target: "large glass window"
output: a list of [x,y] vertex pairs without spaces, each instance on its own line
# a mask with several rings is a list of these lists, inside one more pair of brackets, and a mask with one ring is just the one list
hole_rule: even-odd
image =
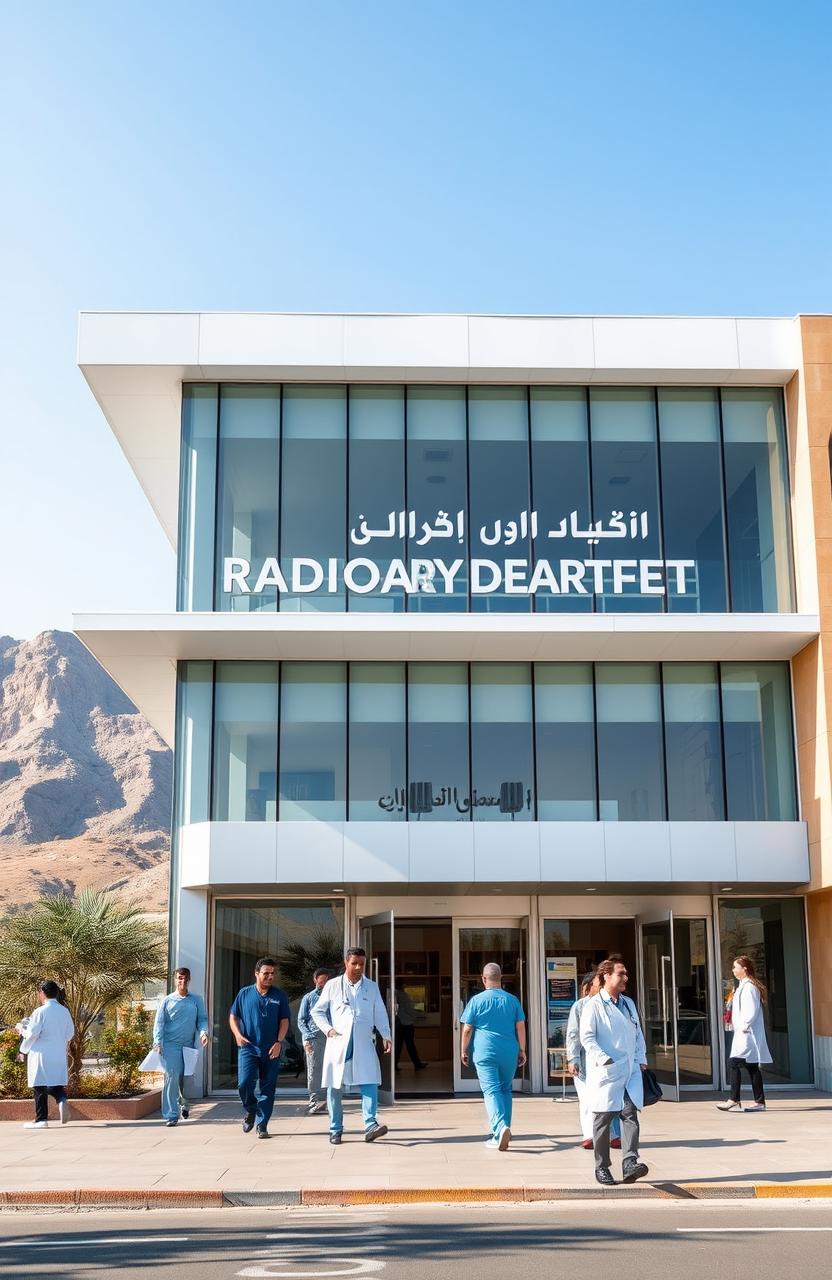
[[177,609],[183,611],[212,610],[214,597],[214,533],[217,454],[217,416],[218,394],[217,384],[208,383],[183,386],[179,514]]
[[281,1054],[278,1086],[302,1090],[306,1083],[306,1063],[301,1036],[297,1027],[297,1016],[302,995],[313,987],[313,971],[320,966],[330,966],[336,974],[343,968],[344,935],[344,901],[248,900],[235,899],[216,902],[214,942],[212,1021],[212,1088],[216,1090],[237,1090],[237,1050],[228,1027],[228,1012],[239,989],[254,983],[254,965],[260,957],[269,956],[277,960],[275,982],[290,997],[291,1027]]
[[[451,576],[452,592],[426,589],[431,585],[427,576],[423,589],[409,597],[407,609],[421,611],[465,611],[468,607],[468,535],[466,391],[464,387],[409,386],[407,390],[407,505],[416,515],[415,537],[408,532],[408,559],[441,560],[449,573],[457,560],[463,560]],[[436,522],[443,512],[455,529],[450,539],[437,542],[428,539],[422,524]]]
[[538,812],[540,821],[563,820],[595,821],[597,815],[593,671],[591,663],[537,663],[534,669],[534,687]]
[[532,820],[535,816],[531,680],[529,665],[521,663],[475,663],[471,668],[472,809],[474,820]]
[[344,820],[346,816],[346,664],[339,662],[293,662],[283,664],[282,673],[280,742],[280,820]]
[[[587,543],[586,557],[602,563],[605,592],[598,604],[606,612],[662,611],[662,596],[641,594],[637,561],[644,559],[662,558],[661,541],[655,394],[651,388],[590,388],[590,404],[593,508],[595,520],[607,530],[612,520],[623,521],[629,533],[631,519],[636,522],[637,540]],[[620,581],[616,581],[613,564],[620,564]]]
[[208,820],[210,815],[212,725],[214,686],[213,663],[209,661],[180,662],[178,669],[175,769],[175,809],[174,828]]
[[406,768],[406,692],[404,663],[358,662],[349,665],[349,820],[375,820],[403,821],[407,819]]
[[672,821],[721,821],[725,816],[718,674],[716,663],[683,663],[663,665],[663,684],[668,805],[668,818]]
[[226,558],[240,559],[250,567],[251,585],[255,587],[266,558],[278,556],[278,528],[280,389],[269,385],[230,385],[221,387],[219,435],[219,475],[217,499],[217,539],[216,608],[222,610],[251,611],[275,611],[278,606],[278,592],[276,584],[249,594],[224,590]]
[[[320,385],[310,386],[284,386],[281,494],[281,565],[289,590],[281,601],[281,609],[342,610],[346,608],[343,581],[347,533],[346,508],[347,481],[346,462],[347,399],[345,387]],[[299,591],[295,588],[315,583],[314,569],[308,565],[302,568],[303,581],[293,585],[291,579],[293,558],[316,559],[324,568],[324,582],[310,590]],[[330,583],[330,560],[334,561],[335,573]]]
[[[773,1083],[812,1084],[813,1070],[804,906],[801,898],[762,898],[754,899],[720,900],[719,918],[723,997],[726,1002],[736,985],[732,972],[733,961],[740,955],[748,955],[767,990],[765,1013],[766,1036],[773,1062],[762,1068],[764,1076]],[[729,1033],[726,1037],[726,1061],[730,1048]]]
[[763,663],[725,663],[721,666],[728,818],[739,821],[764,820],[795,820],[796,804],[789,670],[787,664],[777,662]]
[[278,664],[269,662],[218,662],[216,666],[214,716],[212,818],[216,821],[273,821],[277,819],[276,792],[278,702]]
[[623,663],[619,664],[598,664],[596,672],[597,724],[600,804],[600,819],[613,821],[661,821],[665,819],[664,773],[660,683],[658,665],[650,663]]
[[658,396],[664,540],[665,558],[694,561],[694,567],[685,569],[685,594],[678,593],[675,574],[668,575],[668,610],[680,612],[724,612],[727,608],[724,512],[718,393],[712,389],[659,388]]
[[[474,594],[477,584],[472,580],[471,611],[498,612],[531,610],[531,596],[516,591],[528,587],[531,556],[530,525],[530,468],[527,389],[522,387],[470,387],[469,393],[470,542],[472,558],[491,562],[482,566],[481,587],[495,584],[495,590]],[[515,561],[526,562],[526,570],[514,565]]]
[[459,821],[471,819],[471,805],[469,763],[469,694],[467,665],[463,663],[411,663],[408,667],[408,811],[411,820]]
[[403,586],[393,586],[384,594],[382,590],[392,559],[403,559],[405,554],[407,521],[405,495],[404,391],[402,387],[351,387],[349,397],[349,529],[348,558],[367,558],[379,567],[379,584],[366,594],[350,592],[347,597],[350,611],[403,611],[406,604]]
[[788,487],[782,394],[778,389],[739,388],[722,390],[722,403],[732,608],[736,611],[784,612],[793,608],[791,580]]
[[[533,506],[537,514],[537,531],[533,546],[535,562],[548,559],[557,577],[559,561],[567,559],[584,561],[588,555],[586,540],[576,540],[572,531],[572,511],[576,512],[576,527],[585,531],[592,521],[586,389],[582,388],[532,387],[530,397]],[[593,610],[594,595],[559,594],[541,580],[534,598],[537,611],[582,612]]]

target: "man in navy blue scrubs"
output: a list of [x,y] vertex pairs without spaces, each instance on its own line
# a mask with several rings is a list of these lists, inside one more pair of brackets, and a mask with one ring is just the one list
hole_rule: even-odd
[[258,960],[255,966],[255,984],[240,989],[230,1009],[229,1024],[238,1047],[238,1087],[245,1115],[242,1127],[246,1134],[256,1125],[258,1139],[269,1138],[268,1123],[272,1114],[282,1046],[290,1024],[290,1010],[287,995],[279,988],[272,985],[276,967],[274,959],[266,957]]

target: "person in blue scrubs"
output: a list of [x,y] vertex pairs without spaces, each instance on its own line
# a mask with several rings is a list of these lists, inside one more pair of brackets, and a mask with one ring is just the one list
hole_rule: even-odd
[[243,1133],[249,1133],[256,1123],[257,1136],[262,1139],[269,1138],[268,1124],[272,1114],[279,1069],[279,1059],[290,1022],[290,1009],[287,996],[281,989],[272,985],[276,966],[274,959],[264,957],[255,964],[255,984],[240,989],[230,1009],[229,1023],[238,1047],[238,1088],[244,1112]]
[[[461,1062],[468,1067],[470,1056],[477,1073],[491,1127],[491,1136],[485,1144],[490,1148],[507,1151],[511,1138],[512,1098],[512,1082],[518,1065],[526,1063],[526,1032],[524,1011],[516,997],[502,989],[502,970],[495,962],[484,965],[482,980],[485,989],[470,999],[462,1014]],[[473,1052],[469,1049],[473,1037]]]
[[153,1031],[153,1046],[165,1061],[165,1074],[162,1098],[162,1114],[168,1128],[176,1126],[180,1117],[187,1120],[190,1109],[182,1091],[184,1074],[183,1048],[208,1045],[208,1020],[203,998],[188,992],[191,974],[187,967],[179,967],[174,972],[175,990],[163,999],[157,1011]]

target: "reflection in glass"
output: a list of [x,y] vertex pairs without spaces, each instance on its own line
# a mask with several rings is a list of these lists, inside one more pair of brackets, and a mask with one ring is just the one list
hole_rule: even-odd
[[424,663],[408,663],[408,807],[410,819],[418,821],[469,821],[471,816],[468,721],[468,670],[465,663]]
[[213,712],[213,663],[209,661],[188,661],[178,663],[174,800],[174,829],[193,823],[208,821],[210,814],[212,718]]
[[724,612],[727,607],[724,516],[718,393],[712,389],[659,388],[658,397],[665,558],[695,561],[695,568],[686,570],[685,594],[677,593],[675,572],[667,575],[668,610],[679,612]]
[[[513,560],[531,561],[528,518],[530,513],[530,470],[527,391],[526,387],[470,387],[469,392],[469,457],[471,514],[470,541],[472,558],[487,560],[498,566],[502,580],[494,592],[472,595],[471,608],[473,612],[528,612],[532,606],[529,594],[513,594],[506,580],[506,571]],[[512,585],[528,587],[529,575],[527,571],[513,581]],[[495,575],[487,566],[483,566],[483,585],[490,583]],[[522,535],[519,524],[522,513],[526,516],[526,535]]]
[[[283,433],[281,489],[281,566],[290,590],[281,600],[281,609],[328,611],[344,611],[343,576],[346,542],[346,391],[345,387],[286,385],[283,392]],[[329,557],[337,560],[339,592],[329,594],[327,580],[313,592],[292,592],[290,578],[293,557],[311,558],[320,561],[326,574]],[[304,569],[304,582],[312,582],[311,570]]]
[[179,514],[177,610],[212,610],[214,597],[214,535],[218,389],[216,383],[183,385]]
[[[461,927],[458,932],[459,960],[459,996],[462,1009],[474,995],[483,989],[481,975],[485,964],[495,962],[501,966],[503,978],[502,987],[519,1000],[528,1018],[527,985],[525,971],[527,944],[524,929],[509,927],[493,926],[489,927]],[[469,1055],[469,1065],[460,1067],[461,1079],[476,1080],[476,1071]],[[533,1051],[531,1045],[533,1028],[527,1025],[527,1052],[530,1058]],[[525,1072],[518,1066],[514,1079],[521,1079]]]
[[[422,592],[409,596],[407,609],[419,611],[459,612],[468,609],[468,578],[466,396],[465,387],[409,386],[407,390],[407,488],[408,508],[416,512],[417,537],[408,541],[408,560],[417,558],[442,559],[448,569],[456,558],[464,562],[453,579],[453,594]],[[418,543],[424,536],[422,525],[424,521],[434,521],[441,510],[456,524],[459,511],[463,513],[463,538],[456,537],[440,543]]]
[[273,662],[217,662],[214,714],[212,817],[214,821],[276,821],[276,797],[277,724],[278,718],[278,664]]
[[574,820],[593,821],[597,818],[593,672],[591,663],[536,663],[534,669],[538,820]]
[[[631,560],[629,571],[638,579],[637,560],[662,558],[655,395],[651,388],[590,388],[590,397],[593,509],[595,520],[608,524],[614,511],[628,523],[632,514],[646,512],[648,517],[648,538],[605,545],[626,549],[610,551],[602,544],[587,548],[587,558]],[[659,595],[641,595],[639,580],[631,583],[622,580],[620,594],[613,594],[612,569],[604,567],[605,595],[596,603],[606,612],[628,612],[663,611],[663,597]]]
[[711,1085],[713,1080],[711,1041],[710,987],[706,920],[701,918],[681,919],[675,918],[673,923],[676,986],[679,1081],[681,1085],[690,1084]]
[[317,966],[332,966],[334,973],[341,970],[345,936],[343,900],[286,900],[217,900],[216,905],[211,1017],[212,1021],[212,1089],[237,1091],[237,1051],[228,1024],[228,1011],[239,989],[254,982],[254,966],[258,958],[269,955],[278,961],[275,982],[289,997],[291,1013],[290,1028],[280,1060],[278,1088],[304,1088],[306,1083],[305,1053],[296,1020],[302,995],[313,986],[312,974]]
[[721,391],[722,403],[726,489],[731,575],[732,608],[736,611],[787,612],[793,608],[790,556],[787,465],[782,395],[779,389],[740,388]]
[[533,820],[535,815],[531,683],[529,665],[524,663],[474,663],[471,668],[472,809],[475,820]]
[[[584,560],[588,557],[587,543],[572,538],[570,512],[577,510],[579,529],[586,529],[591,521],[591,504],[586,389],[570,387],[532,387],[530,391],[532,483],[535,510],[538,514],[538,533],[534,543],[535,561],[549,560],[557,574],[559,560],[566,559]],[[536,611],[583,612],[592,611],[594,598],[591,594],[553,594],[549,588],[541,586],[534,596]],[[560,531],[565,526],[566,537],[549,538],[549,531]]]
[[787,664],[779,662],[725,663],[721,664],[728,819],[738,821],[769,820],[790,821],[796,819],[796,801],[789,673]]
[[265,385],[231,385],[222,387],[220,400],[216,599],[216,609],[239,611],[277,611],[278,588],[271,585],[258,594],[223,592],[224,575],[223,562],[226,557],[242,558],[250,564],[250,584],[253,589],[266,557],[276,557],[278,553],[278,525],[280,397],[279,387]]
[[[773,1063],[761,1066],[764,1077],[773,1083],[812,1084],[813,1069],[804,907],[802,898],[720,900],[719,919],[723,1002],[731,995],[736,985],[732,972],[733,960],[741,955],[748,955],[754,963],[757,975],[768,989],[765,1013],[766,1036]],[[726,1061],[730,1047],[730,1033],[726,1033]]]
[[[405,595],[401,585],[382,595],[381,589],[392,559],[404,559],[406,539],[400,535],[400,512],[405,511],[404,389],[400,386],[357,386],[349,390],[349,465],[348,558],[366,558],[378,565],[382,580],[372,592],[365,594],[352,592],[347,595],[349,611],[404,611]],[[355,529],[360,537],[360,524],[363,519],[368,530],[384,532],[385,536],[372,538],[364,545],[356,545],[349,534]],[[389,536],[392,513],[394,536]]]
[[346,664],[342,662],[283,662],[282,669],[280,743],[280,819],[338,821],[346,818]]
[[663,665],[666,764],[668,799],[668,816],[671,821],[723,821],[725,816],[718,674],[716,663],[679,663]]
[[658,665],[650,663],[632,663],[610,664],[601,663],[596,666],[596,691],[600,808],[600,820],[618,821],[665,821],[665,809],[661,703]]
[[643,981],[641,1009],[648,1067],[654,1071],[660,1083],[676,1089],[676,1028],[674,1002],[675,995],[671,957],[671,926],[669,918],[663,921],[643,923],[641,930],[642,964]]
[[407,820],[406,765],[405,663],[357,662],[349,665],[349,820],[402,821]]

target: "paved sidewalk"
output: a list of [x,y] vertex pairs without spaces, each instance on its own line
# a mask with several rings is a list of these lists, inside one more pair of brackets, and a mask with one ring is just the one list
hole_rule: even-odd
[[[12,1123],[0,1124],[0,1192],[84,1191],[199,1191],[212,1193],[367,1191],[409,1190],[414,1193],[443,1188],[463,1194],[464,1189],[526,1189],[595,1190],[592,1154],[579,1148],[577,1105],[554,1103],[550,1097],[516,1099],[511,1150],[504,1154],[484,1148],[485,1116],[481,1099],[403,1101],[382,1113],[391,1133],[373,1145],[363,1143],[357,1099],[346,1102],[344,1143],[336,1148],[327,1143],[327,1116],[306,1117],[296,1101],[278,1103],[267,1143],[241,1132],[239,1106],[229,1101],[196,1103],[188,1121],[168,1130],[158,1117],[134,1122],[75,1122],[38,1131]],[[708,1184],[728,1191],[733,1184],[775,1184],[784,1188],[801,1183],[828,1184],[832,1193],[832,1095],[811,1092],[801,1097],[772,1094],[768,1113],[719,1113],[713,1100],[658,1104],[643,1114],[641,1156],[650,1167],[650,1184]]]

